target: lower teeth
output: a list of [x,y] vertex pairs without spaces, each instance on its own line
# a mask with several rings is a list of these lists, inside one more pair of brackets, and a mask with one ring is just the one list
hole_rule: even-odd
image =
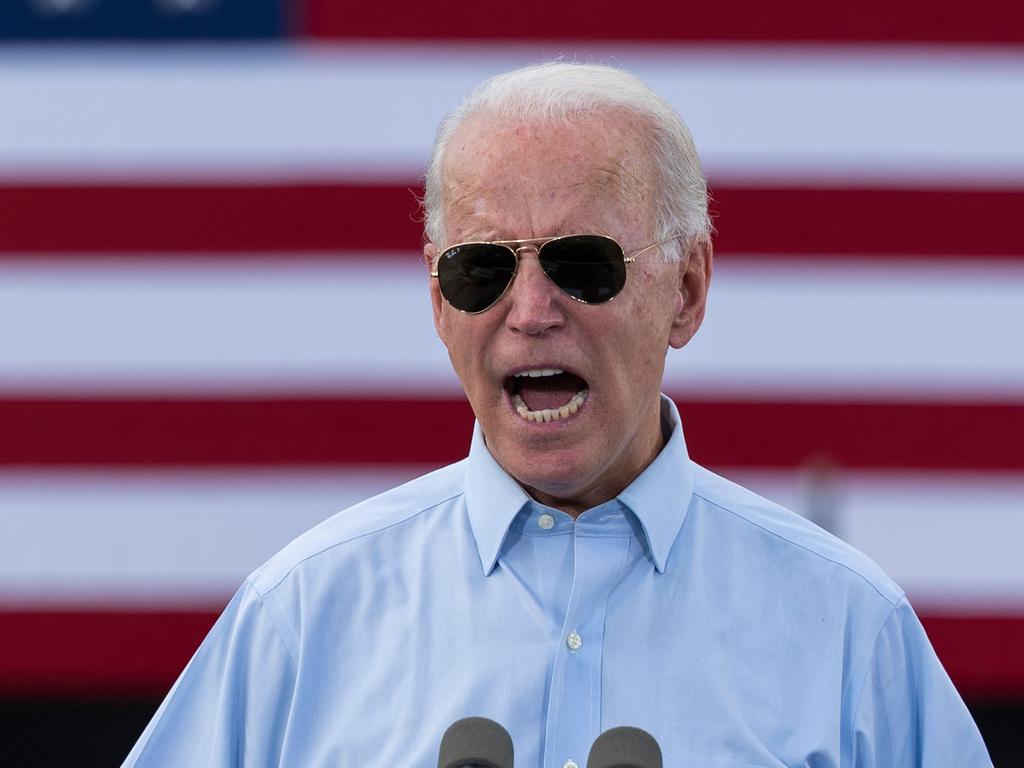
[[537,411],[531,411],[527,406],[519,394],[511,394],[511,401],[519,414],[525,421],[538,423],[554,421],[566,418],[577,412],[589,395],[589,389],[585,389],[578,392],[564,405],[559,408],[551,409],[544,409]]

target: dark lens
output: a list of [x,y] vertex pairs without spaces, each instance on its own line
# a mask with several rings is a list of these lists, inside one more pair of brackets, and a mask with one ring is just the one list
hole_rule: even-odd
[[541,248],[539,257],[542,268],[557,286],[574,298],[587,303],[600,303],[610,300],[620,292],[625,284],[626,272],[622,249],[617,242],[610,238],[598,235],[573,235],[551,241]]
[[440,289],[445,299],[455,308],[469,313],[482,312],[499,299],[514,277],[516,269],[516,255],[508,247],[486,243],[470,243],[452,247],[441,253],[437,267]]

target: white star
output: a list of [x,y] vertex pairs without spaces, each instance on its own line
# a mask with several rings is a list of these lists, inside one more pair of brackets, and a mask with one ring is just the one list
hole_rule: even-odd
[[32,0],[32,3],[38,11],[47,14],[65,14],[82,8],[88,4],[91,0]]
[[156,3],[161,10],[168,13],[188,13],[201,12],[213,6],[216,0],[156,0]]

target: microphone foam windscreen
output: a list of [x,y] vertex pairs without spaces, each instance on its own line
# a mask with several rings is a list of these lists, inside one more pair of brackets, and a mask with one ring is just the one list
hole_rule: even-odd
[[662,768],[662,753],[656,740],[647,732],[639,728],[624,726],[610,729],[601,734],[593,743],[587,762],[587,768]]
[[510,736],[504,727],[490,719],[479,717],[469,717],[454,722],[446,731],[441,742],[438,759],[438,768],[462,768],[472,766],[482,766],[486,768],[513,768],[513,744]]

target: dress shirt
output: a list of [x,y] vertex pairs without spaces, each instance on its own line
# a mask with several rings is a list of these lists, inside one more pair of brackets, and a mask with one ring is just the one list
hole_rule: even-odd
[[675,406],[665,397],[662,411],[672,435],[657,459],[617,497],[574,518],[533,501],[492,457],[477,426],[469,457],[337,514],[294,541],[246,580],[170,692],[125,763],[129,766],[351,766],[435,766],[441,736],[450,723],[465,716],[487,716],[506,726],[514,741],[517,766],[584,767],[592,741],[606,728],[628,724],[648,730],[662,746],[666,768],[987,766],[991,764],[975,724],[937,659],[904,594],[870,560],[802,518],[690,462]]

